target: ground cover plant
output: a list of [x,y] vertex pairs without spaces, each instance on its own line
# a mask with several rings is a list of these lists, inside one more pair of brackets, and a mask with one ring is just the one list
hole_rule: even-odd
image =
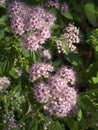
[[0,130],[98,130],[98,4],[97,0],[52,0],[0,0]]

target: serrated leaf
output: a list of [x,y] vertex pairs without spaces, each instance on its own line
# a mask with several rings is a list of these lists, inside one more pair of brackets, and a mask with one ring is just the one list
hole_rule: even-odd
[[8,18],[7,15],[3,15],[0,19],[0,25],[6,25],[6,22]]
[[73,20],[73,17],[70,12],[67,12],[63,14],[67,19],[69,19]]
[[88,3],[84,5],[84,9],[88,20],[94,27],[96,24],[96,16],[94,12],[96,12],[95,9],[95,5],[92,3]]

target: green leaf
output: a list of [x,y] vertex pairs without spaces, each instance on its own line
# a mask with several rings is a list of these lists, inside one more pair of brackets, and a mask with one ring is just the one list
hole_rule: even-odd
[[31,122],[29,126],[28,130],[38,130],[38,120],[34,118],[31,120]]
[[91,112],[96,113],[96,109],[92,102],[87,98],[89,97],[84,96],[80,96],[78,99],[78,106],[82,109],[88,112]]
[[88,20],[94,27],[96,24],[96,16],[94,12],[96,12],[95,9],[95,5],[92,3],[88,3],[84,5],[84,10],[86,14]]
[[65,119],[65,121],[70,130],[78,130],[78,125],[77,120],[76,122],[73,118],[67,117],[69,118]]
[[0,40],[4,38],[4,30],[3,29],[1,30],[0,28]]
[[6,25],[6,22],[8,19],[7,15],[3,15],[0,19],[0,25]]
[[95,47],[96,52],[98,52],[98,46]]
[[63,14],[67,19],[69,19],[73,20],[73,17],[70,12],[67,12]]
[[92,80],[94,84],[97,84],[98,82],[98,71],[96,77],[92,77]]
[[56,122],[52,122],[48,127],[47,130],[66,130],[64,127],[64,125],[59,123],[58,121],[54,121]]
[[82,110],[80,109],[77,116],[77,120],[80,121],[82,119],[83,113],[82,115]]
[[81,58],[78,53],[79,52],[75,52],[73,53],[69,53],[66,58],[67,58],[68,61],[75,67],[77,68],[75,69],[82,67],[83,67],[83,62]]

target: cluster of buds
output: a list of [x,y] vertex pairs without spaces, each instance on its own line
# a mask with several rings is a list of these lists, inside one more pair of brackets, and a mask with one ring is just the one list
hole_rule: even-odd
[[58,1],[54,0],[48,0],[45,5],[47,7],[53,7],[57,9],[60,9],[61,13],[62,14],[63,14],[69,11],[69,8],[67,3],[65,1],[61,6]]
[[[44,105],[44,107],[43,107],[45,111],[49,112],[51,115],[55,115],[59,117],[74,116],[76,115],[78,109],[77,108],[76,101],[77,103],[77,92],[74,87],[75,85],[75,75],[74,71],[70,68],[66,67],[67,66],[63,67],[65,66],[61,67],[55,75],[51,77],[49,81],[46,83],[40,83],[35,86],[34,91],[34,96],[36,100],[40,103],[43,103]],[[73,85],[73,87],[70,86]]]
[[69,26],[65,27],[63,35],[65,39],[65,41],[57,40],[56,43],[58,51],[59,53],[63,52],[62,53],[67,55],[69,52],[72,52],[76,50],[76,46],[74,44],[81,42],[80,41],[79,33],[80,33],[79,29],[75,26],[73,25],[75,24],[70,24],[72,23],[68,24],[68,25]]
[[43,43],[45,43],[46,40],[51,37],[51,27],[53,26],[56,19],[54,15],[47,11],[43,8],[39,6],[31,7],[29,7],[22,2],[15,1],[10,3],[9,2],[8,9],[9,16],[11,20],[11,26],[13,33],[20,35],[22,39],[22,43],[25,48],[32,51],[36,51],[39,47],[40,48]]
[[67,3],[65,2],[64,2],[61,7],[61,14],[63,14],[69,11],[69,8]]
[[4,76],[2,77],[0,77],[0,92],[5,92],[8,87],[10,86],[10,82],[9,78],[8,78]]
[[48,78],[49,78],[49,72],[52,72],[54,69],[52,65],[47,63],[42,62],[38,62],[38,63],[33,64],[31,67],[29,72],[30,74],[29,80],[32,82],[33,82],[41,77]]
[[14,112],[11,110],[7,110],[4,115],[4,118],[3,123],[4,123],[6,127],[5,130],[19,130],[20,129],[25,130],[25,126],[24,128],[25,124],[24,122],[21,122],[19,125],[15,118]]
[[9,130],[16,129],[17,130],[18,128],[18,126],[15,120],[15,116],[13,112],[14,111],[8,111],[8,109],[4,115],[4,119],[3,123],[7,125],[5,130]]
[[59,9],[60,6],[58,2],[51,0],[50,0],[44,5],[47,7],[53,7],[57,9]]

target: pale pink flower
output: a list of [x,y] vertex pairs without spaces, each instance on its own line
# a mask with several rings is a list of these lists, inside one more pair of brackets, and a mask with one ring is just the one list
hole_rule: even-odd
[[44,49],[42,52],[42,56],[48,59],[51,59],[52,57],[50,51],[48,49]]
[[10,82],[9,78],[8,78],[4,76],[2,77],[0,77],[0,92],[5,92],[8,87],[10,86]]

